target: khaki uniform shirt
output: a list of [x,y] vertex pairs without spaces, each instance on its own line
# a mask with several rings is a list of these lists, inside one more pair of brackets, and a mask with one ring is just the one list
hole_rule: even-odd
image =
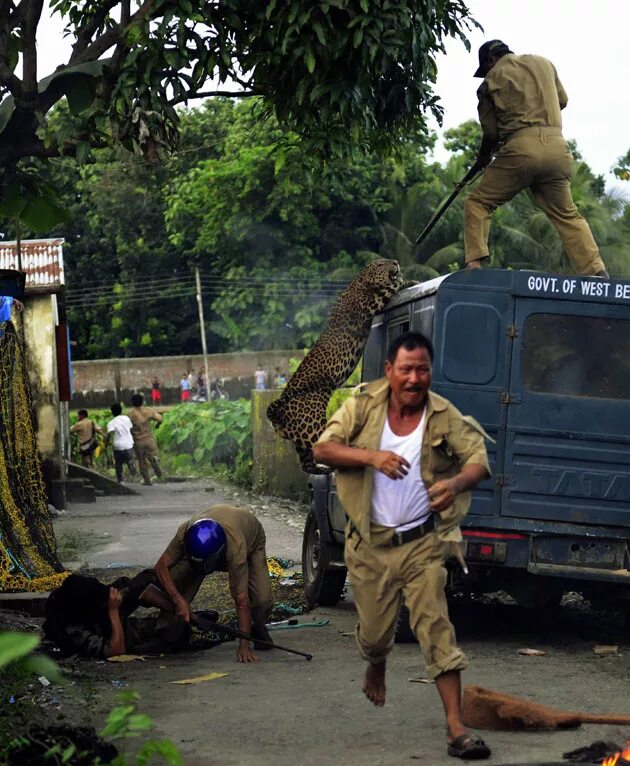
[[102,433],[102,428],[88,418],[83,418],[82,420],[78,420],[70,429],[70,433],[76,433],[80,444],[84,444],[90,441],[98,433]]
[[479,118],[484,135],[492,138],[496,141],[506,141],[515,131],[529,127],[544,126],[562,128],[561,110],[565,108],[568,102],[568,97],[559,79],[555,68],[549,60],[541,56],[506,54],[500,58],[487,75],[477,92]]
[[[426,423],[421,449],[421,476],[427,488],[437,481],[455,476],[466,464],[480,464],[490,473],[484,441],[485,432],[473,418],[463,416],[449,401],[429,391],[426,406]],[[388,408],[390,387],[386,377],[369,384],[358,394],[349,398],[331,418],[318,443],[335,442],[353,447],[378,450]],[[339,498],[352,524],[364,540],[381,543],[388,542],[394,531],[371,523],[371,506],[374,468],[338,468],[336,472]],[[459,524],[470,508],[470,492],[464,492],[457,495],[452,506],[439,514],[438,535],[444,542],[459,542],[462,538]]]
[[198,513],[179,527],[174,537],[165,551],[175,563],[171,570],[174,581],[176,575],[185,579],[203,578],[189,563],[185,549],[184,540],[186,531],[191,524],[200,519],[212,519],[223,527],[227,539],[226,556],[230,590],[233,597],[238,593],[247,593],[249,579],[248,556],[265,544],[265,534],[262,525],[248,510],[239,507],[223,505],[215,505],[207,511]]
[[132,432],[134,439],[134,443],[154,443],[154,437],[151,425],[151,419],[161,423],[161,418],[149,408],[143,406],[141,407],[132,407],[127,413],[133,425]]

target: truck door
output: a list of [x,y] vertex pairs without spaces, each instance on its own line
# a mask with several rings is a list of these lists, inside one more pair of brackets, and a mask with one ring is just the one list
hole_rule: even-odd
[[501,512],[504,516],[576,523],[621,526],[630,524],[630,312],[627,306],[579,300],[517,298],[515,316],[516,334],[512,359],[507,422],[503,494]]
[[508,384],[511,347],[511,330],[513,315],[513,300],[508,289],[476,289],[467,285],[451,285],[446,281],[438,293],[434,334],[435,356],[433,375],[433,389],[454,403],[464,414],[474,416],[496,442],[486,444],[493,476],[481,484],[474,492],[471,515],[490,516],[499,512],[500,493],[494,491],[498,478],[503,472],[505,405],[503,401]]

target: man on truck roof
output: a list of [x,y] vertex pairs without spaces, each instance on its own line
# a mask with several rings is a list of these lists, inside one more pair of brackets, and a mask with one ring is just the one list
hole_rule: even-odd
[[578,212],[571,195],[572,155],[562,134],[561,110],[567,106],[568,98],[553,64],[541,55],[515,55],[502,40],[490,40],[479,48],[479,66],[474,76],[484,79],[477,92],[479,118],[482,129],[482,142],[473,169],[477,171],[485,170],[479,183],[464,203],[464,235],[465,259],[468,268],[480,268],[482,260],[489,256],[488,237],[491,216],[495,209],[509,201],[523,189],[531,189],[536,203],[545,213],[560,235],[568,256],[579,274],[602,277],[609,277],[588,223]]
[[470,490],[490,474],[481,426],[463,416],[450,402],[430,391],[433,350],[431,342],[419,333],[406,333],[392,341],[385,364],[386,378],[371,383],[358,396],[350,397],[332,417],[314,449],[314,459],[337,469],[337,492],[349,520],[346,530],[345,557],[359,619],[356,634],[359,653],[368,662],[362,691],[377,706],[384,706],[386,658],[393,646],[396,622],[403,594],[410,614],[410,624],[422,648],[429,675],[434,679],[446,713],[448,754],[465,759],[488,758],[491,750],[479,737],[467,731],[462,721],[460,672],[467,666],[465,656],[457,646],[444,591],[447,577],[444,563],[462,538],[459,524],[470,507]]

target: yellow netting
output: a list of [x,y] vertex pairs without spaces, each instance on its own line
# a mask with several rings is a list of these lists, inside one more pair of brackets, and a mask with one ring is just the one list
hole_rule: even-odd
[[14,327],[10,322],[0,323],[0,591],[13,591],[17,590],[44,591],[58,586],[67,575],[56,557],[56,544],[46,496],[32,418],[30,389],[23,350]]

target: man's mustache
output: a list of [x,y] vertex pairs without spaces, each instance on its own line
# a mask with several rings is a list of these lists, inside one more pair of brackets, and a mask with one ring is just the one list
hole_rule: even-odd
[[404,390],[410,392],[418,393],[422,393],[424,389],[422,386],[416,385],[414,386],[410,386],[405,388]]

